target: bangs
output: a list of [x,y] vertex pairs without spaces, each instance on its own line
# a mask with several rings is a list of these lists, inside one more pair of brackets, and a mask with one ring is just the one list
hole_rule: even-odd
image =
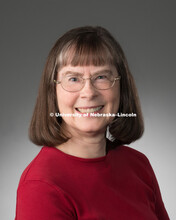
[[110,65],[114,65],[115,63],[113,56],[110,52],[111,51],[108,47],[102,40],[101,38],[94,33],[94,34],[89,36],[89,34],[85,35],[81,38],[68,42],[62,49],[62,50],[59,55],[57,61],[57,66],[59,69],[66,65],[79,66],[84,66],[92,65],[97,66]]

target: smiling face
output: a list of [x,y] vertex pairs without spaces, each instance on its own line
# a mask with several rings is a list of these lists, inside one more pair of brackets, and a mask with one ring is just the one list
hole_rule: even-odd
[[[58,108],[60,113],[69,114],[97,113],[117,113],[119,105],[120,95],[120,86],[119,81],[116,81],[113,87],[109,89],[103,90],[99,90],[94,87],[89,80],[85,80],[85,85],[80,91],[72,92],[67,91],[62,88],[61,84],[56,84],[56,89]],[[95,117],[92,116],[88,117],[63,117],[62,123],[67,130],[73,134],[74,132],[89,133],[95,134],[101,132],[105,132],[108,124],[113,120],[113,117]],[[107,71],[111,72],[115,77],[119,75],[118,74],[115,67],[107,65],[103,66],[95,66],[91,65],[87,66],[75,66],[67,65],[60,69],[58,73],[57,80],[62,81],[64,75],[71,72],[81,74],[83,78],[89,78],[93,76],[99,72]]]

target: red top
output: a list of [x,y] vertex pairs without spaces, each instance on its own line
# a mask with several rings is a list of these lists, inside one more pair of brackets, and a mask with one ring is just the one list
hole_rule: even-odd
[[162,200],[158,184],[152,168],[146,156],[135,150],[126,146],[121,146],[114,148],[108,147],[108,152],[106,156],[97,158],[87,159],[69,155],[53,147],[43,147],[37,156],[28,166],[23,173],[19,185],[17,192],[17,201],[16,216],[15,220],[105,220],[167,220],[169,219]]

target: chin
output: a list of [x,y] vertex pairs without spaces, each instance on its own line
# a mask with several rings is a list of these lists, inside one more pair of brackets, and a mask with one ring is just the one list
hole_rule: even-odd
[[88,121],[84,123],[77,123],[77,127],[76,125],[77,130],[82,131],[80,132],[91,133],[100,133],[100,132],[102,133],[106,131],[107,124],[96,121],[88,122]]

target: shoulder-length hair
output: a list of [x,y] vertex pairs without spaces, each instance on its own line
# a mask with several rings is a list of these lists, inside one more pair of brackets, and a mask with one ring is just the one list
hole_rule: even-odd
[[69,139],[61,126],[62,121],[62,117],[51,117],[50,113],[59,112],[57,104],[56,90],[56,86],[54,82],[57,78],[58,71],[64,66],[70,64],[73,66],[82,65],[93,65],[97,66],[106,65],[114,65],[116,68],[118,73],[121,77],[120,82],[120,102],[118,112],[121,113],[135,113],[138,117],[115,117],[113,121],[109,125],[109,132],[113,141],[116,145],[124,144],[128,144],[138,139],[142,136],[144,128],[143,119],[138,96],[134,81],[129,69],[127,61],[123,51],[120,45],[114,38],[105,28],[99,27],[86,26],[73,29],[67,32],[56,41],[48,56],[39,87],[39,91],[35,107],[29,129],[29,137],[31,141],[37,145],[54,146],[64,143]]

